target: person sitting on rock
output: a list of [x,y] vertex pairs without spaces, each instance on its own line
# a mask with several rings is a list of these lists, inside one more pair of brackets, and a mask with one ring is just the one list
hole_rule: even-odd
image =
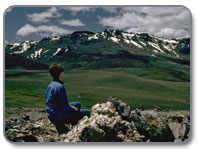
[[87,109],[81,109],[81,103],[79,102],[78,101],[69,103],[68,97],[62,81],[64,75],[63,73],[64,69],[62,65],[58,64],[52,64],[49,69],[49,73],[50,73],[53,79],[46,89],[45,96],[46,112],[47,116],[51,122],[57,126],[59,125],[60,126],[65,123],[69,123],[73,125],[77,124],[78,120],[79,120],[85,116],[91,117],[90,116],[90,111]]

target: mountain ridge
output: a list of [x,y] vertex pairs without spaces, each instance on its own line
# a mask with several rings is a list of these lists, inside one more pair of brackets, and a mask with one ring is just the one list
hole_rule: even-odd
[[[95,63],[95,62],[107,60],[106,58],[109,58],[109,55],[115,55],[117,56],[121,53],[125,53],[125,59],[127,55],[130,55],[143,56],[148,56],[152,59],[163,59],[181,64],[190,65],[190,38],[174,39],[169,39],[155,36],[151,34],[145,33],[138,33],[126,32],[119,30],[115,30],[105,29],[105,31],[103,32],[94,33],[89,31],[76,31],[70,34],[62,36],[54,36],[46,37],[39,41],[28,40],[21,43],[8,44],[5,49],[6,53],[19,55],[27,58],[27,59],[49,65],[48,64],[56,62],[68,65],[68,63],[72,63],[74,65],[79,65],[79,67],[88,65],[90,61]],[[121,55],[120,61],[123,60],[123,55]],[[129,60],[131,57],[129,56]]]

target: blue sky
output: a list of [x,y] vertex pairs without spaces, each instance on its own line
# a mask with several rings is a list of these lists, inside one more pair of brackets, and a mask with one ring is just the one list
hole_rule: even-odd
[[102,6],[98,7],[92,6],[80,6],[76,7],[66,6],[59,6],[57,7],[12,7],[8,8],[5,14],[5,37],[6,43],[22,42],[26,40],[36,40],[38,41],[45,37],[52,36],[58,36],[67,34],[71,33],[75,31],[83,31],[102,32],[105,28],[113,29],[117,29],[130,32],[145,32],[153,34],[160,37],[174,38],[178,38],[189,37],[191,32],[190,28],[191,20],[189,11],[185,8],[180,6],[174,7],[143,7],[127,6],[123,7],[109,6]]

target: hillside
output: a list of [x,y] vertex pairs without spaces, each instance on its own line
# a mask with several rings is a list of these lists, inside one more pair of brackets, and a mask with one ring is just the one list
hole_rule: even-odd
[[63,36],[55,36],[43,38],[40,42],[31,40],[18,43],[10,44],[6,46],[5,51],[7,53],[22,56],[32,61],[41,63],[47,65],[57,62],[63,64],[65,68],[70,69],[78,68],[87,69],[109,68],[122,67],[141,67],[145,68],[152,67],[163,64],[166,65],[167,63],[174,64],[176,63],[188,66],[190,65],[190,38],[178,39],[170,39],[155,37],[154,35],[146,33],[131,33],[118,30],[111,30],[107,29],[103,32],[97,33],[86,31],[77,31],[67,35]]
[[31,70],[39,70],[37,69],[43,70],[44,68],[44,70],[48,69],[48,66],[44,64],[39,62],[33,61],[22,56],[15,54],[13,54],[5,53],[5,67],[8,69],[12,69],[23,68]]
[[[107,69],[85,70],[66,70],[64,79],[63,80],[68,96],[70,102],[78,100],[82,103],[83,107],[90,109],[95,104],[104,102],[110,96],[122,98],[122,100],[130,105],[132,109],[139,108],[144,109],[148,109],[157,107],[167,111],[172,110],[190,110],[190,85],[189,78],[190,80],[189,72],[175,71],[173,69],[155,68],[111,68]],[[30,109],[35,108],[44,108],[45,106],[44,98],[46,88],[52,79],[48,72],[44,70],[15,70],[11,69],[5,71],[5,111],[6,117],[26,112]]]

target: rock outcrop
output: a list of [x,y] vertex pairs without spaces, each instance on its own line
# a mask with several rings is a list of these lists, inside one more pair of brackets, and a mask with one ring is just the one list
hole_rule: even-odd
[[71,128],[69,124],[65,124],[66,128],[64,132],[60,134],[55,127],[47,118],[44,113],[40,115],[37,119],[31,117],[29,113],[22,116],[16,118],[12,118],[5,121],[5,134],[7,138],[11,141],[16,142],[180,142],[184,141],[189,138],[190,132],[190,116],[188,112],[182,115],[175,112],[168,112],[149,110],[141,110],[137,109],[131,111],[130,106],[120,100],[116,98],[111,98],[105,103],[97,104],[92,107],[91,112],[91,117],[86,116],[79,120],[77,124]]

